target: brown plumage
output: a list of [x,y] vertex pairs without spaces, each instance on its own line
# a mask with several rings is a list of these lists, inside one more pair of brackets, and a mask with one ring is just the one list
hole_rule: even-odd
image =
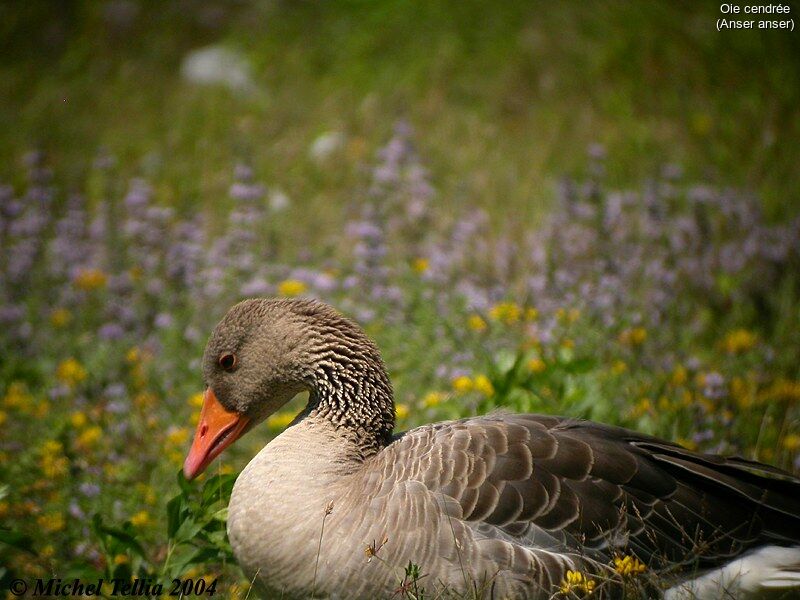
[[[308,406],[288,429],[265,447],[238,478],[230,504],[228,532],[235,552],[246,572],[259,580],[264,588],[297,597],[367,598],[390,597],[397,591],[403,567],[413,561],[428,575],[420,583],[430,590],[475,591],[487,598],[549,598],[558,593],[568,571],[582,571],[595,582],[595,598],[621,595],[625,582],[613,568],[613,557],[630,554],[674,584],[759,549],[779,545],[781,589],[793,584],[791,570],[800,565],[800,501],[800,480],[776,468],[742,459],[698,454],[666,441],[601,424],[543,415],[494,415],[428,425],[391,437],[395,417],[391,387],[377,349],[359,327],[320,302],[297,300],[251,300],[233,307],[216,329],[205,352],[204,375],[209,390],[204,415],[221,414],[220,434],[205,434],[215,417],[203,416],[185,471],[193,477],[220,451],[303,389],[311,393]],[[219,366],[220,355],[235,353],[238,367],[228,372]],[[726,580],[716,585],[738,586],[739,597],[748,597],[746,586]],[[649,594],[660,593],[649,582]]]

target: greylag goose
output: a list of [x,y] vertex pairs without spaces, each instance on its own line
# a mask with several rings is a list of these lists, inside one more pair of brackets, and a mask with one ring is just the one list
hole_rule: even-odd
[[230,499],[227,528],[232,548],[244,571],[275,597],[389,598],[397,595],[404,567],[414,562],[425,575],[419,582],[432,596],[444,590],[473,597],[547,599],[591,592],[593,597],[621,597],[626,584],[621,561],[664,574],[667,598],[800,598],[800,479],[776,468],[751,461],[692,452],[675,444],[617,427],[561,417],[524,414],[483,416],[432,424],[394,435],[393,391],[378,349],[358,325],[319,301],[293,299],[251,299],[233,306],[212,333],[203,358],[205,394],[201,417],[183,471],[188,479],[198,476],[216,456],[301,391],[309,391],[309,403],[288,428],[266,445],[238,476]]

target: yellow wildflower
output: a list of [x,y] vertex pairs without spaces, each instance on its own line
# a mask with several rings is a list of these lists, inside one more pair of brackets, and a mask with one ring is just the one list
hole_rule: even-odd
[[714,122],[712,117],[710,114],[703,112],[696,112],[691,115],[690,121],[691,129],[700,136],[706,136],[711,132]]
[[732,397],[739,408],[744,409],[750,408],[754,403],[755,398],[753,386],[747,381],[741,377],[737,376],[732,377],[730,389]]
[[288,279],[279,283],[278,288],[278,293],[282,296],[287,296],[289,297],[298,296],[306,292],[307,288],[306,284],[298,280]]
[[170,462],[176,465],[181,465],[184,461],[184,453],[179,450],[167,450],[167,457]]
[[524,316],[525,321],[533,321],[537,320],[539,316],[539,311],[535,308],[529,307],[525,309]]
[[134,405],[142,409],[148,409],[155,405],[157,401],[157,397],[151,392],[144,391],[136,395],[133,399]]
[[484,375],[477,375],[474,379],[473,383],[475,389],[483,394],[488,397],[491,397],[495,392],[494,388],[490,380]]
[[63,449],[63,445],[59,442],[55,440],[48,440],[43,443],[41,450],[43,454],[56,454],[60,453]]
[[429,268],[429,263],[428,259],[424,258],[417,258],[412,261],[412,269],[416,272],[420,274],[426,272]]
[[191,424],[196,426],[199,422],[201,414],[201,412],[199,411],[194,411],[190,416],[190,422]]
[[567,316],[567,320],[571,323],[575,322],[576,321],[580,318],[580,314],[581,314],[580,310],[576,308],[573,308],[568,311]]
[[759,394],[759,399],[764,402],[776,401],[781,402],[786,402],[790,404],[800,401],[800,381],[791,380],[780,378],[773,383]]
[[143,496],[144,500],[147,504],[155,504],[157,497],[155,492],[152,487],[148,484],[140,482],[136,484],[136,489],[137,493]]
[[42,548],[40,552],[40,556],[46,559],[52,558],[55,554],[55,548],[52,544],[48,544]]
[[628,368],[626,363],[621,360],[617,360],[612,363],[611,369],[611,373],[615,375],[619,375],[627,371]]
[[800,450],[800,435],[796,434],[789,434],[784,437],[782,443],[783,447],[787,450],[791,452],[798,450]]
[[697,404],[703,408],[707,414],[713,414],[716,412],[717,408],[713,402],[703,396],[697,398]]
[[0,501],[0,518],[4,518],[8,515],[10,506],[8,502],[4,501]]
[[57,328],[62,328],[69,324],[71,320],[72,316],[69,310],[63,308],[58,308],[53,311],[50,316],[50,320],[52,325]]
[[569,338],[565,338],[561,343],[562,348],[569,349],[573,349],[575,344],[573,340]]
[[423,397],[422,402],[423,406],[427,408],[433,407],[441,403],[444,399],[444,393],[433,391],[428,393]]
[[87,373],[83,366],[74,358],[70,358],[61,362],[57,368],[56,375],[59,380],[71,388],[73,388],[86,379]]
[[136,265],[129,269],[128,273],[134,282],[140,281],[144,275],[144,271],[142,267],[138,265]]
[[673,370],[670,381],[673,386],[678,387],[683,385],[687,382],[688,378],[688,374],[687,370],[684,366],[680,365]]
[[177,446],[181,446],[186,443],[189,437],[189,430],[184,427],[179,427],[171,426],[167,432],[166,440],[169,445]]
[[135,527],[140,527],[146,525],[150,522],[150,516],[148,512],[144,510],[142,510],[132,516],[130,519],[131,524]]
[[530,359],[527,363],[527,366],[530,371],[537,374],[543,372],[547,366],[544,360],[538,357]]
[[467,323],[471,330],[480,332],[486,330],[487,326],[486,322],[479,314],[473,314],[469,316]]
[[466,375],[462,375],[454,379],[452,383],[453,388],[456,392],[463,393],[471,392],[474,388],[474,383],[472,379]]
[[76,411],[71,414],[70,419],[71,424],[74,428],[78,428],[82,427],[87,423],[87,419],[86,414],[81,411]]
[[396,405],[396,415],[398,419],[405,419],[409,414],[409,408],[406,404],[400,403]]
[[643,416],[648,413],[652,413],[653,409],[651,400],[648,398],[643,398],[639,400],[631,411],[631,417],[635,418],[639,418]]
[[80,289],[85,291],[89,291],[101,288],[105,286],[107,281],[107,276],[102,270],[96,269],[83,269],[79,271],[74,280],[74,284]]
[[568,570],[560,585],[560,592],[565,595],[574,594],[580,596],[586,596],[591,595],[595,587],[595,582],[583,573],[579,571]]
[[4,411],[0,410],[0,426],[1,426],[6,422],[7,418],[7,413]]
[[368,148],[368,144],[366,138],[360,136],[356,137],[349,138],[346,148],[347,158],[354,163],[360,164],[366,153]]
[[634,328],[627,329],[620,333],[619,338],[619,342],[624,345],[637,346],[641,345],[647,338],[647,331],[642,327],[636,327]]
[[126,564],[130,561],[127,555],[123,554],[117,554],[116,556],[115,554],[113,561],[115,565],[119,565]]
[[188,401],[188,405],[199,408],[203,406],[204,400],[204,392],[198,392],[189,397]]
[[645,564],[640,561],[636,558],[630,555],[626,555],[623,557],[618,556],[614,558],[614,565],[615,571],[624,577],[629,576],[635,576],[645,572],[646,568]]
[[275,413],[267,419],[267,424],[270,429],[276,430],[283,429],[289,425],[294,419],[295,415],[287,411]]
[[63,530],[65,526],[65,519],[61,513],[47,513],[40,515],[37,519],[37,524],[46,532],[50,533]]
[[36,406],[33,414],[38,418],[44,418],[48,413],[50,408],[50,404],[46,400],[42,399]]
[[33,397],[28,391],[24,383],[15,381],[9,387],[3,400],[4,406],[11,409],[20,409],[27,412],[32,406],[34,401]]
[[128,350],[125,357],[126,361],[130,364],[134,364],[139,362],[142,357],[142,353],[138,347],[134,346]]
[[736,354],[745,352],[751,349],[756,345],[758,338],[755,333],[745,329],[740,328],[730,332],[725,336],[721,342],[721,346],[723,350],[730,354]]
[[94,446],[102,438],[103,432],[99,426],[95,425],[84,430],[78,437],[76,441],[77,445],[83,448],[88,448]]
[[229,600],[243,600],[250,596],[250,592],[252,585],[250,581],[244,580],[233,584],[229,587],[227,592],[228,594]]
[[502,322],[506,324],[511,324],[516,323],[520,319],[522,312],[520,306],[512,302],[502,302],[491,307],[489,311],[489,315],[493,320]]
[[54,479],[66,475],[69,467],[69,462],[66,457],[53,454],[43,454],[40,460],[40,467],[44,476],[49,479]]

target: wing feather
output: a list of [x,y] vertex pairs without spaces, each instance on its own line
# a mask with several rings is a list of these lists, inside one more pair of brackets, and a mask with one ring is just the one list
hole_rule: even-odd
[[[409,431],[372,459],[363,480],[365,493],[373,495],[372,510],[383,509],[387,527],[419,529],[419,540],[435,534],[438,555],[458,556],[460,564],[445,567],[454,572],[468,562],[475,578],[502,578],[505,592],[536,587],[552,594],[568,568],[585,568],[601,574],[613,585],[614,577],[608,566],[616,553],[632,552],[653,566],[685,565],[688,569],[719,564],[757,544],[789,541],[800,544],[800,480],[783,471],[739,458],[725,458],[695,453],[679,446],[620,428],[550,416],[528,415],[500,415],[442,423]],[[444,516],[448,522],[436,524]]]

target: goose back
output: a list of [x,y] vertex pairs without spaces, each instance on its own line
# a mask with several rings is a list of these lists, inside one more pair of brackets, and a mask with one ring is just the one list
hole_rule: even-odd
[[[283,523],[317,517],[313,527],[292,530],[293,557],[272,562],[282,565],[284,576],[269,572],[270,562],[257,561],[266,580],[283,582],[281,591],[303,595],[312,587],[332,595],[344,588],[355,597],[388,597],[397,591],[402,570],[410,561],[421,566],[431,586],[464,591],[476,587],[499,597],[551,597],[570,569],[595,573],[600,598],[621,594],[621,581],[612,568],[613,557],[629,553],[671,579],[724,564],[749,548],[767,544],[800,544],[800,481],[774,468],[737,458],[723,458],[691,452],[679,446],[619,428],[551,416],[505,415],[458,420],[420,427],[400,435],[382,451],[353,468],[353,462],[330,455],[328,447],[346,448],[349,442],[331,434],[321,447],[306,447],[305,466],[320,463],[333,473],[338,465],[350,464],[348,473],[340,471],[328,478],[316,473],[304,478],[308,499],[313,498],[314,512],[301,516],[289,505],[300,506],[305,496],[291,498],[281,510],[280,499],[268,498]],[[332,506],[321,541],[322,513],[327,505]],[[316,582],[310,581],[309,564],[317,568]]]

